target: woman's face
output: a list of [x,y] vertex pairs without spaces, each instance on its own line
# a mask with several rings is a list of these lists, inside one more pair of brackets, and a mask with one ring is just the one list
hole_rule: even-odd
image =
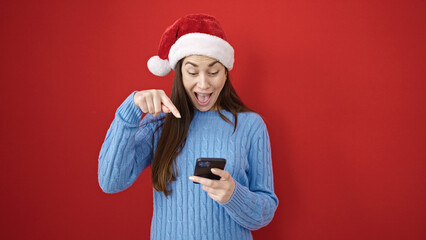
[[182,73],[183,85],[195,108],[201,111],[216,110],[215,103],[226,81],[227,75],[225,67],[217,60],[206,56],[196,55],[192,55],[184,58],[182,65]]

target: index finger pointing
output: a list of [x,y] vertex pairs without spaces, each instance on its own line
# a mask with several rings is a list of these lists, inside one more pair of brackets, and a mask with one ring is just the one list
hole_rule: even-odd
[[181,116],[178,110],[174,105],[170,99],[166,96],[163,96],[162,99],[163,104],[171,111],[176,118],[181,118]]

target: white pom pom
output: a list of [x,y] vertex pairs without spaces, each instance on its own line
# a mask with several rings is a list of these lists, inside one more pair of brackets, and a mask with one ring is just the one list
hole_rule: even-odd
[[148,60],[147,65],[150,72],[157,76],[166,76],[171,70],[170,64],[168,60],[166,59],[164,60],[159,58],[159,56],[153,56]]

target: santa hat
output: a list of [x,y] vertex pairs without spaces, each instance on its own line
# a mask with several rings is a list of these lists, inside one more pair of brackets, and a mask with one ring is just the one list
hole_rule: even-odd
[[161,76],[166,76],[174,68],[178,61],[187,56],[192,55],[204,55],[216,59],[224,65],[229,70],[233,69],[234,57],[234,49],[226,40],[225,34],[219,23],[214,17],[203,14],[191,14],[178,19],[173,25],[169,26],[163,34],[160,41],[158,52],[158,56],[154,56],[149,59],[147,64],[149,69],[154,75]]

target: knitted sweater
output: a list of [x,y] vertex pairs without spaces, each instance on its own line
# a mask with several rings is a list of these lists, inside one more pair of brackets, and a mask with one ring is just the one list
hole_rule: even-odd
[[[266,126],[261,117],[255,113],[238,113],[238,124],[234,134],[232,125],[222,119],[216,111],[200,111],[194,108],[194,116],[187,135],[186,145],[176,159],[177,179],[167,186],[173,192],[166,198],[162,192],[153,191],[154,210],[151,225],[151,239],[224,239],[252,239],[251,230],[255,230],[267,225],[272,219],[278,204],[278,199],[274,192],[270,142]],[[141,121],[142,111],[132,102],[135,91],[127,97],[117,110],[100,151],[98,162],[98,178],[101,189],[106,193],[116,193],[124,190],[133,184],[143,170],[150,165],[161,133],[162,127],[153,135],[154,130],[164,121],[164,112],[158,118],[158,122],[153,115],[147,114]],[[193,175],[196,159],[202,157],[215,157],[227,159],[225,170],[229,172],[235,181],[235,189],[231,198],[225,203],[216,202],[201,188],[201,184],[195,184],[187,178]],[[224,110],[220,111],[233,122],[233,113]],[[152,137],[154,137],[154,146],[152,146]]]

